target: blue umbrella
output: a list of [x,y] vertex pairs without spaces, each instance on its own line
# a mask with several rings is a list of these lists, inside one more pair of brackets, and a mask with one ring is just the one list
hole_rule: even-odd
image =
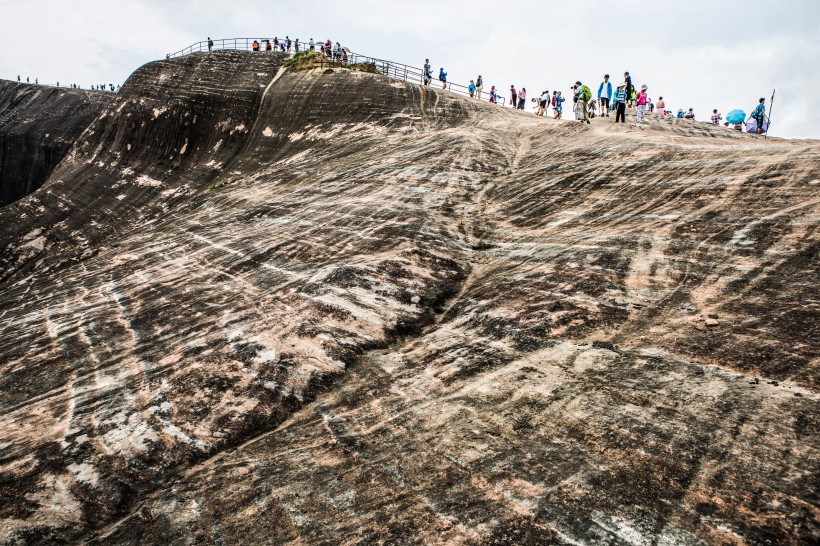
[[746,113],[742,110],[736,109],[729,112],[726,117],[726,121],[732,124],[739,124],[743,122],[746,118]]

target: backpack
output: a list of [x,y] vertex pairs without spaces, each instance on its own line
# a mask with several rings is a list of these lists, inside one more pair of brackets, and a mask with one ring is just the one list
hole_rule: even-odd
[[583,95],[583,99],[584,101],[588,101],[591,99],[592,95],[591,91],[589,87],[585,85],[582,85]]
[[556,105],[556,95],[553,95],[551,99],[551,104],[554,108]]

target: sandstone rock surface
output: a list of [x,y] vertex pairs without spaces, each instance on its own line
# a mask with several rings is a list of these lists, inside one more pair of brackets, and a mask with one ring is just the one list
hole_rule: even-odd
[[[758,139],[703,125],[655,118],[648,130],[546,120],[366,73],[285,70],[279,55],[227,52],[149,64],[137,71],[38,192],[0,211],[0,543],[194,544],[199,542],[289,544],[803,544],[818,541],[818,367],[820,351],[818,279],[820,142]],[[692,311],[720,317],[720,327],[704,328]]]
[[67,88],[57,88],[0,80],[0,206],[5,205],[33,192],[43,184],[51,172],[66,154],[74,142],[99,114],[112,98],[112,94]]

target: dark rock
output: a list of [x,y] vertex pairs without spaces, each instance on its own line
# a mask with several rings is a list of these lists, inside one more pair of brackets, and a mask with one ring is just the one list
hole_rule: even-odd
[[35,191],[42,185],[76,140],[112,99],[113,94],[100,91],[86,91],[69,88],[58,88],[0,80],[0,206],[6,205]]
[[607,349],[608,350],[613,351],[617,350],[614,344],[610,342],[606,341],[594,341],[592,345],[595,348]]
[[[609,136],[407,83],[343,69],[280,72],[283,56],[220,51],[141,67],[55,170],[42,189],[0,210],[0,541],[14,543],[171,544],[264,542],[273,544],[404,543],[509,544],[712,543],[733,533],[749,544],[816,542],[815,491],[805,485],[817,468],[816,397],[789,404],[776,389],[746,390],[740,377],[788,378],[810,392],[817,384],[817,220],[805,180],[820,161],[817,142],[751,139],[697,125],[658,119],[650,130]],[[721,315],[722,329],[699,332],[678,310],[687,301],[706,302]],[[639,313],[609,302],[612,297],[652,302]],[[610,352],[574,345],[585,338]],[[720,366],[717,372],[694,377],[704,365]],[[746,232],[754,246],[731,243]]]

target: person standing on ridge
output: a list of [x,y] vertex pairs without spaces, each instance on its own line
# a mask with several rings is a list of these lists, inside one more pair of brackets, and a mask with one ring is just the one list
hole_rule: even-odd
[[429,62],[429,59],[425,59],[425,63],[423,69],[423,84],[428,87],[432,78],[432,68]]
[[522,111],[526,110],[525,109],[526,103],[526,90],[523,86],[519,91],[518,96],[518,109]]
[[481,75],[479,75],[476,81],[476,98],[480,101],[483,88],[483,80]]
[[721,114],[719,113],[717,109],[714,109],[711,118],[712,123],[716,126],[720,126],[720,122],[722,118]]
[[647,87],[644,83],[641,88],[640,92],[636,96],[637,110],[636,121],[636,127],[642,127],[643,123],[644,123],[648,100],[647,93]]
[[590,123],[587,110],[587,101],[591,99],[591,92],[587,86],[583,85],[581,81],[577,81],[575,87],[575,99],[576,117],[581,123],[585,122],[588,124]]
[[549,105],[550,97],[549,91],[545,90],[542,94],[539,99],[539,106],[536,114],[543,117],[547,111]]
[[212,40],[209,36],[208,38],[208,49],[209,53],[212,52],[213,46],[214,45]]
[[604,79],[599,86],[598,94],[597,94],[600,107],[600,115],[603,116],[609,117],[610,105],[610,101],[612,98],[612,85],[609,79],[609,75],[605,73]]
[[657,102],[656,107],[660,116],[665,116],[665,103],[663,97],[661,96]]
[[683,119],[695,120],[695,115],[693,111],[693,108],[691,108],[683,115]]
[[517,92],[513,85],[511,85],[510,88],[510,103],[515,110],[517,107],[517,96],[518,98]]
[[763,131],[763,124],[765,120],[765,98],[760,98],[759,103],[753,111],[751,116],[757,123],[756,134],[760,135]]
[[297,37],[294,42],[294,47],[296,54],[297,52],[298,54],[300,45],[299,40]]
[[615,95],[616,117],[615,121],[616,125],[620,120],[621,123],[625,123],[626,99],[626,94],[625,89],[626,85],[625,83],[618,86]]
[[18,83],[21,82],[21,78],[19,74],[17,77],[17,81]]
[[439,79],[442,83],[442,89],[446,91],[447,85],[447,73],[445,72],[443,67],[440,67]]
[[286,35],[285,43],[286,43],[287,52],[290,53],[291,51],[292,42],[291,41],[289,37],[289,36]]
[[252,44],[252,49],[254,52],[258,52],[260,47],[259,42],[256,40],[254,40]]
[[632,79],[628,71],[624,75],[625,90],[627,101],[629,101],[632,94],[634,90],[632,83]]
[[490,103],[496,103],[497,101],[497,94],[495,86],[491,86],[491,88],[489,94],[490,95],[489,100]]
[[553,97],[554,119],[562,119],[563,103],[565,99],[562,95],[562,91],[555,91]]
[[470,80],[470,83],[468,87],[469,94],[471,98],[475,98],[475,93],[477,88],[474,82],[474,80]]
[[265,40],[265,48],[266,52],[272,52],[272,45],[270,41],[271,40]]
[[311,37],[309,41],[309,50],[311,51],[315,51],[315,43],[312,37]]

